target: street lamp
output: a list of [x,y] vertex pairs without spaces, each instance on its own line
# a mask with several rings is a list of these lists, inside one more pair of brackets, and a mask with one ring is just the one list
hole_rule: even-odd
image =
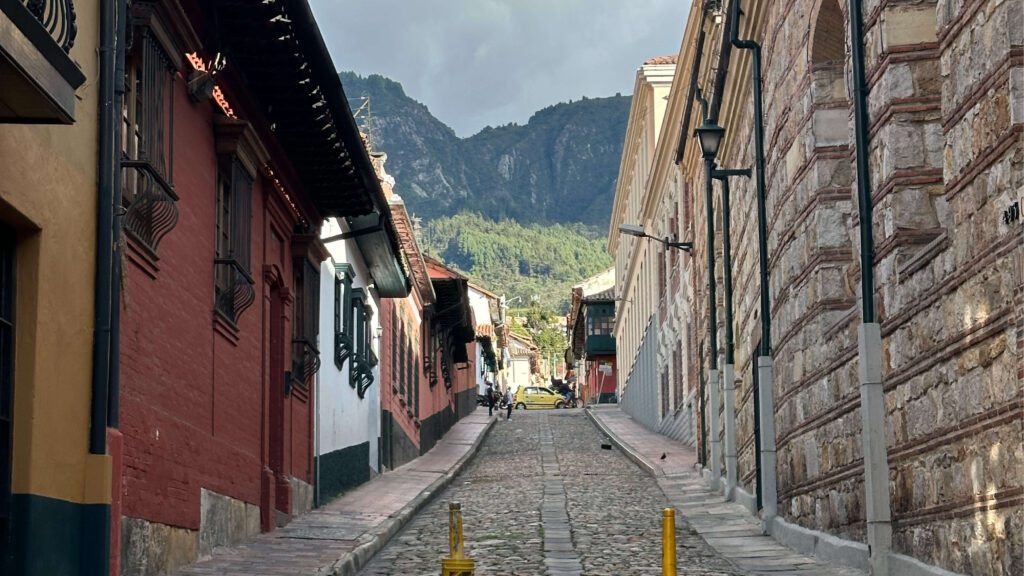
[[694,130],[699,142],[705,166],[705,196],[707,227],[707,242],[706,247],[708,268],[709,342],[709,401],[711,405],[710,414],[705,415],[709,421],[711,452],[711,481],[717,488],[721,475],[718,409],[719,403],[719,381],[717,327],[717,302],[715,272],[715,240],[713,194],[713,176],[715,161],[725,130],[713,120],[705,116],[704,123]]
[[695,129],[695,133],[698,139],[701,149],[703,158],[707,161],[709,160],[713,162],[718,153],[720,145],[725,133],[725,129],[713,120],[709,121],[706,117],[703,124]]
[[687,252],[692,250],[692,242],[679,242],[675,239],[670,237],[660,238],[647,234],[645,230],[642,226],[633,224],[621,224],[618,228],[619,232],[623,234],[638,237],[649,238],[660,242],[667,247],[679,249]]

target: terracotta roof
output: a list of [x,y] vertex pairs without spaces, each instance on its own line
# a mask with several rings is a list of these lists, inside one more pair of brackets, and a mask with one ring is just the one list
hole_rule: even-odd
[[495,333],[494,326],[491,324],[478,324],[475,328],[476,336],[482,336],[493,337]]
[[668,55],[655,57],[647,60],[642,64],[646,65],[659,65],[676,64],[677,55],[673,54],[674,55]]
[[417,244],[413,227],[403,202],[395,195],[389,201],[391,216],[391,222],[394,227],[401,249],[403,260],[408,269],[412,283],[416,288],[421,298],[426,305],[434,302],[436,297],[422,253]]
[[588,303],[603,302],[614,302],[615,297],[614,292],[614,286],[598,293],[587,296],[582,299],[582,302]]

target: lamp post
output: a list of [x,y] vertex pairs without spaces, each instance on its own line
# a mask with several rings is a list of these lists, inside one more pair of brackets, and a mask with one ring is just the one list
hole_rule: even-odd
[[705,416],[710,422],[711,468],[711,480],[713,488],[717,489],[721,478],[720,443],[718,432],[719,424],[718,418],[719,394],[716,294],[714,242],[715,235],[714,230],[713,189],[712,175],[715,158],[725,131],[723,127],[705,117],[703,124],[694,130],[701,148],[705,166],[705,195],[707,219],[707,249],[709,302],[709,350],[710,354],[709,387],[710,414]]
[[726,496],[730,497],[737,484],[737,462],[736,395],[735,380],[733,295],[730,225],[731,221],[729,176],[751,177],[751,169],[716,169],[712,171],[712,178],[721,182],[722,190],[723,234],[723,265],[725,328],[725,364],[723,368],[725,427]]

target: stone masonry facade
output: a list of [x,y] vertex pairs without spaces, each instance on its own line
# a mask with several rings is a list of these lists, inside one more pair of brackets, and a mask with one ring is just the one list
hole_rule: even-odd
[[[865,59],[868,95],[876,305],[881,329],[893,552],[954,572],[1001,575],[1024,573],[1024,360],[1024,228],[1020,222],[1004,222],[1003,212],[1024,195],[1024,9],[1019,2],[992,0],[866,0],[863,7]],[[741,31],[762,44],[769,258],[779,512],[784,521],[865,543],[865,515],[857,334],[861,322],[858,217],[848,4],[837,0],[745,1]],[[739,488],[753,495],[757,490],[753,376],[760,333],[756,193],[753,179],[734,178],[732,182],[732,231],[735,322],[737,451]],[[690,265],[694,332],[686,356],[692,368],[707,330],[706,212],[702,164],[696,142],[691,139],[681,164],[685,207],[681,237],[696,242]],[[726,168],[755,166],[749,55],[734,49],[718,122],[728,131],[717,162]],[[723,26],[708,21],[700,83],[710,100]],[[715,189],[719,322],[723,322],[720,188]],[[676,82],[688,82],[689,61],[680,61]],[[693,126],[700,124],[699,106],[695,105]]]

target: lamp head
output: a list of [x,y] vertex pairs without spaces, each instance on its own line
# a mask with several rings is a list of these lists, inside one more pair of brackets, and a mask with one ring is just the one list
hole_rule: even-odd
[[632,224],[621,224],[618,228],[619,232],[623,234],[632,236],[643,237],[647,236],[646,232],[643,226]]
[[695,129],[704,159],[709,160],[713,160],[717,155],[725,130],[724,128],[715,123],[705,119],[704,123]]

